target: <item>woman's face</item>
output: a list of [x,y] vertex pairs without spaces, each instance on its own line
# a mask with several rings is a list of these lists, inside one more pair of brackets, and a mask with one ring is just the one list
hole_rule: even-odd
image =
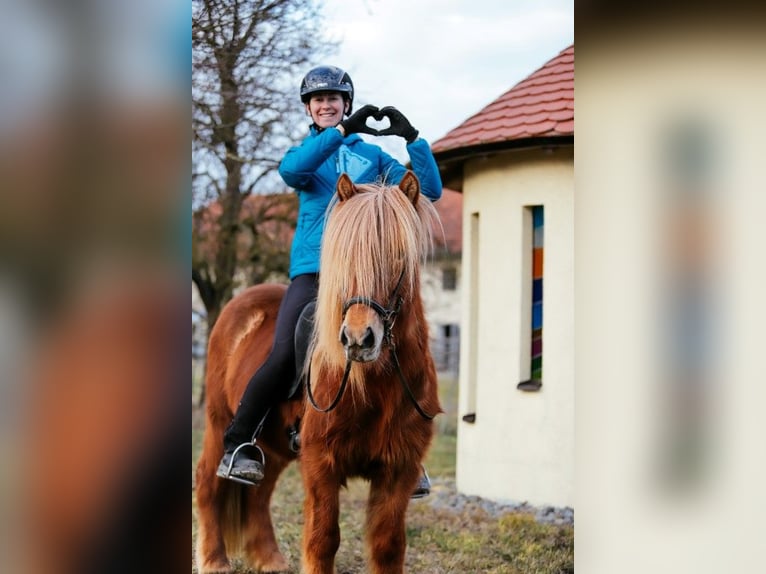
[[337,92],[320,92],[311,96],[310,100],[306,105],[307,111],[316,125],[323,128],[333,127],[337,125],[342,121],[346,103],[341,93]]

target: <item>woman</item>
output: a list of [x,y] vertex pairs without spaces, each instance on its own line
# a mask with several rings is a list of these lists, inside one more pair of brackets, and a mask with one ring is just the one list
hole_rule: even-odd
[[[372,183],[380,180],[399,181],[408,169],[376,145],[365,142],[358,133],[401,136],[406,140],[413,171],[420,180],[422,194],[434,201],[441,197],[442,185],[437,166],[428,143],[418,137],[418,132],[400,112],[392,107],[365,106],[352,115],[354,88],[350,76],[341,69],[333,66],[321,66],[310,70],[301,82],[300,97],[312,122],[309,134],[301,145],[288,150],[279,167],[279,172],[286,184],[295,189],[299,197],[297,228],[292,243],[289,275],[291,282],[279,309],[273,347],[267,359],[250,380],[231,423],[224,434],[224,455],[217,471],[218,476],[256,484],[264,477],[261,462],[248,457],[248,449],[239,450],[233,460],[234,452],[241,444],[254,442],[272,405],[282,399],[295,375],[294,331],[303,308],[316,297],[322,235],[326,210],[333,197],[337,180],[341,173],[347,173],[355,183]],[[368,118],[380,120],[386,117],[391,122],[388,128],[379,131],[366,125]],[[425,471],[414,497],[427,495],[430,485]]]

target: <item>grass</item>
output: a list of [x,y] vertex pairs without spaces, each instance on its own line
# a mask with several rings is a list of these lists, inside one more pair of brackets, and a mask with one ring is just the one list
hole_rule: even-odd
[[[437,417],[437,434],[425,463],[434,482],[434,496],[412,502],[408,511],[407,526],[408,542],[406,568],[409,573],[440,574],[459,572],[497,574],[561,574],[574,572],[574,527],[536,523],[533,515],[509,512],[497,517],[491,516],[475,502],[469,501],[458,510],[433,503],[438,489],[450,489],[454,479],[457,423],[457,382],[452,378],[441,378],[440,383],[441,398],[445,413]],[[291,465],[282,476],[275,492],[272,510],[277,535],[282,551],[296,574],[299,570],[301,540],[303,491],[297,465]],[[341,491],[341,513],[340,522],[342,541],[336,560],[337,572],[344,574],[361,574],[366,572],[363,543],[367,482],[351,479],[347,489]],[[203,416],[192,412],[192,473],[201,448]],[[197,531],[195,505],[192,499],[192,555]],[[248,572],[243,566],[235,563],[236,573]]]

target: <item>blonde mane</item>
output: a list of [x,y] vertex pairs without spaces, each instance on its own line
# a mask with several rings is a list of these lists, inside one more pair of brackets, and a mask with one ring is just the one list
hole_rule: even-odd
[[[356,186],[357,193],[344,201],[335,200],[329,205],[322,245],[320,277],[313,338],[314,368],[330,367],[343,369],[346,362],[343,348],[339,341],[339,332],[342,321],[342,305],[353,296],[370,297],[385,306],[397,282],[402,274],[402,294],[418,293],[420,279],[419,266],[433,251],[432,228],[438,221],[438,215],[430,200],[422,196],[413,204],[398,187],[379,184],[361,184]],[[363,366],[355,363],[350,374],[352,389],[360,386]]]

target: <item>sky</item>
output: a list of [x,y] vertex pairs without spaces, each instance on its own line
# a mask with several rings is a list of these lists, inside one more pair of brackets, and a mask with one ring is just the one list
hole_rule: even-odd
[[[433,143],[496,99],[574,42],[574,0],[327,0],[323,5],[328,35],[340,41],[338,53],[326,62],[344,68],[351,76],[356,90],[355,109],[369,103],[380,107],[392,105],[398,108],[420,132],[420,136]],[[408,159],[402,138],[365,136],[402,161]]]

